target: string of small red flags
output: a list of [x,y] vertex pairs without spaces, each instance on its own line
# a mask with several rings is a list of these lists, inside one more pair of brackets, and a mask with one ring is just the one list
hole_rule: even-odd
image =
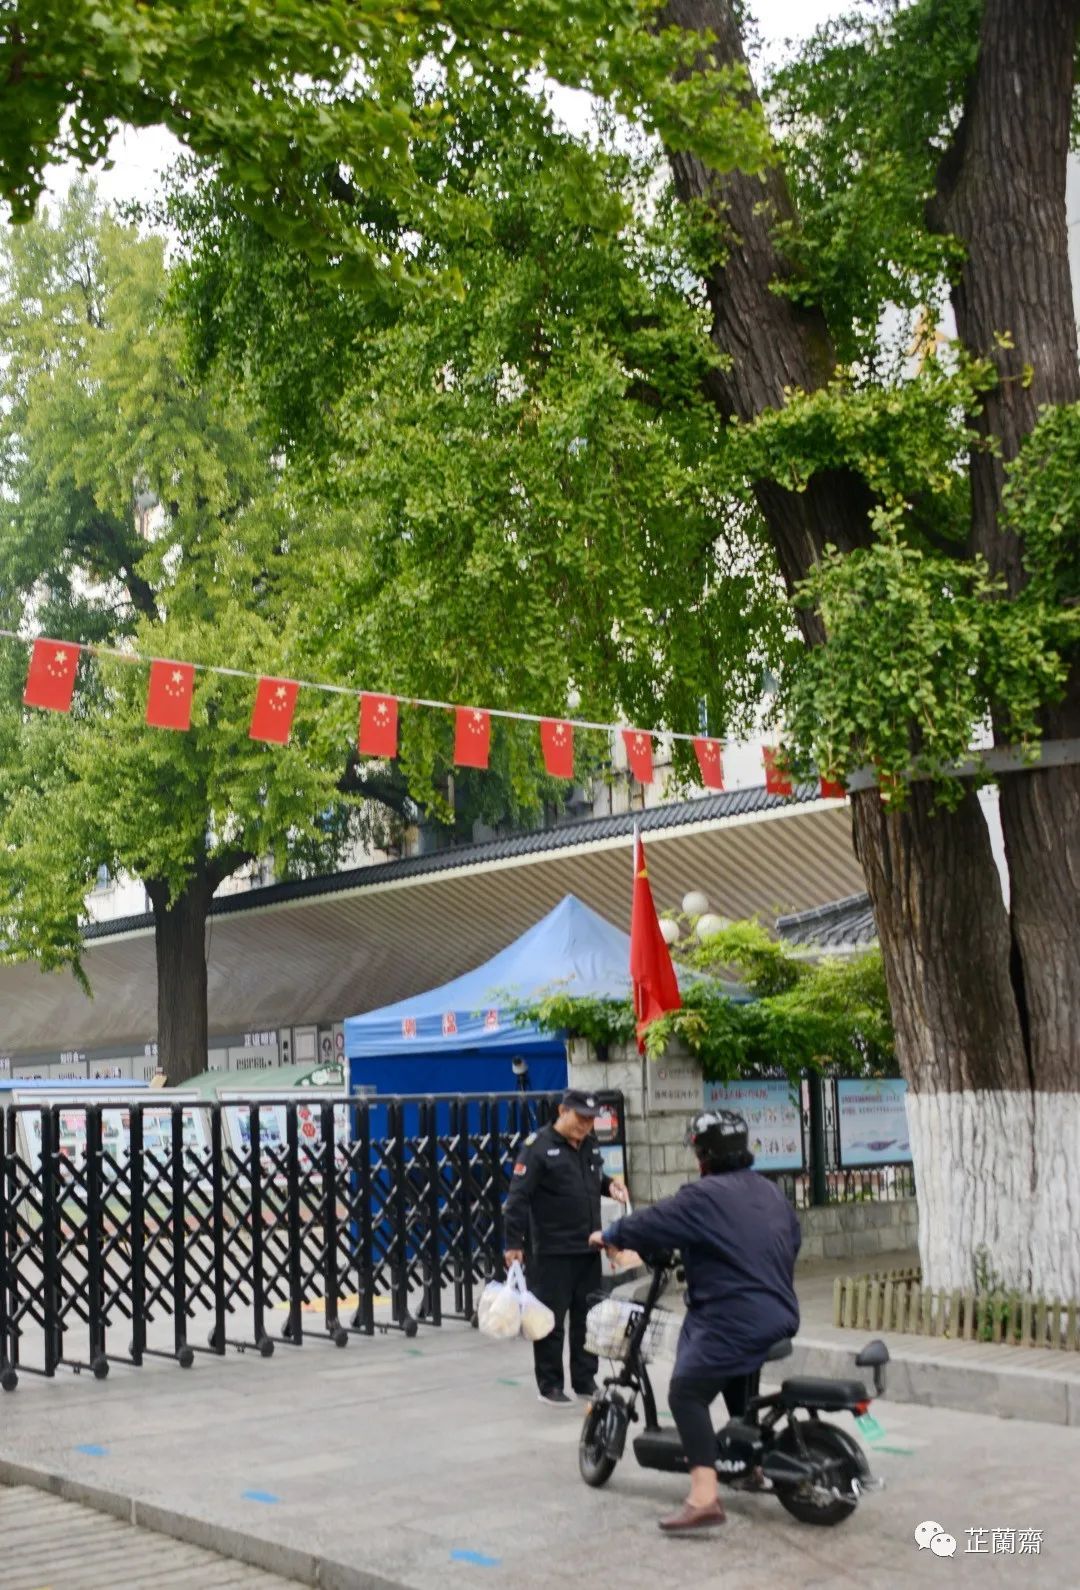
[[[390,760],[398,755],[399,710],[402,704],[455,713],[454,761],[457,766],[482,769],[489,767],[492,718],[537,723],[545,768],[550,777],[571,780],[574,773],[574,734],[576,729],[621,733],[629,768],[636,780],[647,785],[654,777],[653,748],[658,737],[692,742],[703,787],[724,790],[723,742],[708,736],[566,718],[556,719],[514,710],[464,706],[450,702],[361,691],[348,686],[259,675],[246,670],[149,657],[94,644],[75,643],[44,638],[34,639],[22,702],[27,706],[66,713],[71,710],[79,661],[83,652],[149,666],[145,722],[153,727],[182,732],[190,729],[196,671],[255,681],[256,688],[249,733],[253,740],[283,745],[288,742],[301,689],[353,696],[359,700],[357,747],[361,755]],[[775,747],[763,749],[766,791],[777,796],[793,795],[793,781],[781,765]],[[820,779],[821,796],[842,799],[847,795],[843,784]],[[0,628],[0,638],[23,640],[16,632]]]

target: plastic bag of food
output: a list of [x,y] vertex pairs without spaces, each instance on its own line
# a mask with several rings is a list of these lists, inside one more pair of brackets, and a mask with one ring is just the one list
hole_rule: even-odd
[[510,1339],[522,1333],[529,1341],[542,1340],[555,1329],[555,1317],[552,1311],[529,1291],[521,1264],[516,1261],[509,1268],[505,1283],[490,1281],[485,1287],[478,1306],[478,1326],[483,1333],[496,1339]]
[[526,1292],[521,1309],[521,1333],[531,1342],[542,1340],[551,1334],[555,1328],[555,1315],[551,1309],[531,1293]]
[[520,1264],[514,1263],[509,1269],[506,1282],[489,1281],[482,1292],[477,1309],[478,1327],[483,1334],[496,1339],[512,1339],[520,1334],[522,1307],[521,1295],[524,1290],[524,1279]]

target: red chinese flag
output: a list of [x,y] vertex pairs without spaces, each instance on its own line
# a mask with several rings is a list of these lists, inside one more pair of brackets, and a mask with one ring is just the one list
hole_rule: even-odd
[[39,639],[34,641],[23,698],[23,704],[67,713],[71,707],[80,647],[70,643]]
[[286,744],[289,737],[297,700],[299,685],[295,682],[283,679],[264,677],[259,679],[249,733],[252,739],[279,744]]
[[638,730],[624,729],[623,734],[630,770],[633,776],[645,785],[653,780],[652,739],[649,734]]
[[457,765],[466,767],[487,768],[489,764],[490,740],[490,714],[480,709],[458,707],[456,711],[456,726],[454,760]]
[[790,777],[777,766],[777,752],[775,747],[763,747],[763,756],[765,775],[765,785],[767,793],[782,796],[789,796],[794,792]]
[[166,660],[153,660],[150,666],[146,719],[148,725],[167,729],[186,730],[190,729],[194,674],[194,665]]
[[393,758],[397,756],[398,746],[398,702],[396,698],[382,695],[365,693],[361,695],[359,722],[358,747],[360,754],[382,758]]
[[842,782],[830,780],[823,777],[820,781],[820,793],[823,798],[830,798],[845,799],[847,794],[846,787]]
[[703,784],[707,789],[724,790],[723,770],[722,747],[718,740],[707,738],[696,738],[693,742]]
[[544,760],[547,773],[552,777],[568,779],[573,778],[574,764],[573,729],[566,721],[545,719],[541,721],[540,732]]
[[643,842],[635,829],[634,842],[634,872],[630,945],[630,972],[632,981],[639,1053],[645,1052],[645,1033],[649,1025],[665,1013],[681,1008],[680,992],[668,945],[661,932],[647,872]]

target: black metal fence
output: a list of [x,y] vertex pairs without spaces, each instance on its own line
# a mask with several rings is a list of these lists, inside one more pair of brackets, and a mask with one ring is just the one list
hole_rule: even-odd
[[[228,1347],[273,1354],[267,1314],[282,1304],[288,1313],[279,1341],[297,1347],[312,1335],[344,1347],[351,1336],[471,1320],[481,1286],[502,1268],[502,1205],[521,1139],[552,1116],[558,1095],[511,1095],[302,1102],[267,1097],[235,1104],[88,1103],[7,1107],[0,1160],[0,1386],[13,1390],[22,1371],[53,1375],[62,1365],[103,1378],[116,1361],[138,1366],[148,1357],[165,1356],[188,1368],[199,1351],[223,1356]],[[600,1095],[619,1125],[611,1140],[626,1149],[621,1094]]]

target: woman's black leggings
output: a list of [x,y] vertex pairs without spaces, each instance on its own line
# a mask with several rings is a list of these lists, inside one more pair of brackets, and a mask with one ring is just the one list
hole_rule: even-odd
[[748,1401],[756,1389],[757,1376],[742,1375],[733,1377],[711,1376],[675,1376],[670,1382],[668,1402],[691,1468],[714,1465],[717,1454],[717,1443],[710,1408],[717,1396],[723,1394],[729,1415],[734,1418],[745,1413]]

